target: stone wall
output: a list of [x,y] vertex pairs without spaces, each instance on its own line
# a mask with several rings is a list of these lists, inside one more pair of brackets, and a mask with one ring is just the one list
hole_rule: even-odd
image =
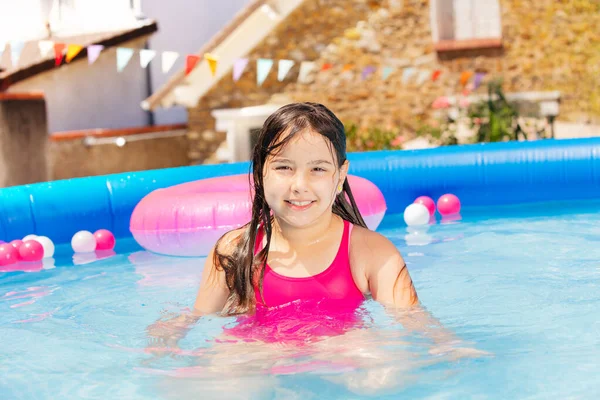
[[[214,141],[209,145],[203,142],[204,134],[214,138],[214,122],[210,116],[211,109],[258,105],[272,100],[274,95],[289,101],[313,101],[325,103],[346,123],[399,130],[409,136],[431,116],[431,103],[440,95],[458,95],[462,89],[459,80],[461,72],[468,70],[487,73],[487,77],[502,77],[506,92],[558,90],[563,93],[559,121],[583,123],[600,123],[600,3],[593,0],[556,1],[552,0],[500,0],[504,46],[499,49],[480,49],[439,53],[435,51],[430,28],[429,0],[306,0],[304,4],[249,55],[250,63],[241,80],[236,83],[229,77],[224,79],[201,100],[196,108],[189,110],[189,124],[196,138],[194,158],[195,162],[203,162],[218,144]],[[297,83],[298,63],[283,83],[277,82],[275,65],[262,87],[257,87],[255,62],[258,57],[316,61],[318,67],[330,62],[334,67],[316,74],[313,82]],[[402,82],[402,68],[411,66],[431,70],[440,69],[443,73],[435,83],[429,80],[420,85]],[[378,71],[365,80],[360,79],[364,66],[374,66]],[[396,70],[383,82],[380,71],[383,66],[396,66]],[[486,88],[483,84],[478,91],[482,93]]]

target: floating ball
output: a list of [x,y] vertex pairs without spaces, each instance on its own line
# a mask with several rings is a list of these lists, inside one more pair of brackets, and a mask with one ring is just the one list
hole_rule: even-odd
[[30,262],[35,261],[41,261],[44,255],[44,250],[43,245],[39,242],[35,240],[27,240],[20,246],[18,251],[21,259],[24,261]]
[[114,235],[109,231],[105,229],[102,229],[95,231],[94,236],[96,240],[96,250],[111,250],[115,247],[116,241]]
[[444,194],[438,199],[437,204],[437,208],[440,214],[444,216],[446,215],[450,215],[459,213],[461,208],[461,203],[457,196],[450,194]]
[[71,245],[75,253],[83,253],[94,252],[96,248],[96,240],[93,234],[88,231],[83,230],[78,232],[72,237],[71,241]]
[[0,266],[4,266],[16,263],[18,260],[18,253],[16,249],[10,244],[0,244]]
[[55,250],[55,246],[51,239],[45,236],[39,236],[32,240],[34,240],[38,242],[43,246],[44,252],[43,258],[48,258],[53,257]]
[[21,240],[24,242],[26,241],[35,239],[38,236],[34,234],[31,234],[26,236]]
[[418,203],[414,203],[405,208],[404,215],[404,220],[408,226],[415,226],[428,225],[430,218],[429,211],[425,205]]
[[414,203],[418,204],[422,204],[428,209],[430,217],[431,216],[433,216],[435,212],[436,206],[435,208],[435,203],[433,199],[427,196],[421,196],[416,199],[415,199]]
[[19,239],[12,240],[9,244],[13,246],[16,250],[23,244],[23,241]]

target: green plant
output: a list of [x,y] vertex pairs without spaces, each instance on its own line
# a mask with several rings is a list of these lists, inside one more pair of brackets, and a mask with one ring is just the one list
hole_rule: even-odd
[[392,130],[382,129],[378,127],[361,127],[355,123],[350,123],[345,126],[347,141],[347,151],[351,152],[358,151],[386,150],[395,149],[401,149],[403,137],[398,131]]
[[525,135],[518,122],[519,114],[516,108],[508,102],[503,92],[501,80],[493,80],[488,83],[488,95],[485,101],[472,104],[468,107],[467,115],[470,120],[470,127],[475,130],[474,142],[495,142],[511,140],[518,140],[521,135]]

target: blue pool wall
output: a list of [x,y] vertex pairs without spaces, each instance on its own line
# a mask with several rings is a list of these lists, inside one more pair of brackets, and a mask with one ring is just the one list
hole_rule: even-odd
[[[488,206],[564,200],[577,200],[600,198],[600,138],[549,140],[452,146],[412,151],[379,151],[349,154],[350,173],[370,180],[377,185],[385,196],[389,213],[399,213],[418,196],[426,195],[436,199],[444,193],[454,193],[460,198],[463,206]],[[9,241],[32,233],[47,236],[58,243],[68,242],[74,233],[81,230],[111,229],[117,237],[130,237],[129,220],[133,209],[142,198],[153,190],[204,178],[249,172],[249,163],[243,163],[195,166],[115,174],[40,183],[0,189],[0,240]]]

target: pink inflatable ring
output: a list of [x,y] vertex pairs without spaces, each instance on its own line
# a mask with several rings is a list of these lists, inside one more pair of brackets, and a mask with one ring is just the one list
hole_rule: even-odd
[[[206,256],[219,238],[226,232],[246,224],[251,218],[251,192],[246,174],[205,179],[177,185],[168,188],[158,189],[148,194],[136,205],[130,220],[130,230],[135,240],[145,249],[160,254],[180,256]],[[347,176],[358,207],[369,228],[375,230],[383,218],[386,210],[386,202],[381,192],[371,181],[355,176]]]

